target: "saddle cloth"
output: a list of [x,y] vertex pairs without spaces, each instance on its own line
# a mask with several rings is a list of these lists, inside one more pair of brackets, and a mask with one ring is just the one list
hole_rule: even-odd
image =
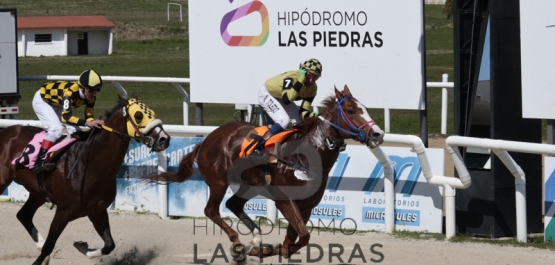
[[[251,154],[255,150],[256,145],[250,146],[256,137],[252,137],[253,134],[257,135],[261,137],[269,130],[269,126],[261,126],[253,129],[245,139],[242,144],[240,155],[241,158],[244,158]],[[274,135],[269,138],[265,144],[265,148],[269,148],[275,146],[276,143],[281,143],[285,141],[290,135],[298,131],[298,129],[290,129],[292,130],[287,130]]]
[[[44,140],[47,134],[46,131],[42,131],[36,134],[32,140],[27,144],[22,153],[19,157],[15,158],[11,163],[13,165],[22,165],[28,168],[32,168],[37,160],[39,151],[43,140]],[[71,138],[56,142],[55,145],[50,148],[45,157],[45,161],[49,161],[53,153],[57,151],[61,150],[65,148],[77,140],[76,138],[72,137]]]

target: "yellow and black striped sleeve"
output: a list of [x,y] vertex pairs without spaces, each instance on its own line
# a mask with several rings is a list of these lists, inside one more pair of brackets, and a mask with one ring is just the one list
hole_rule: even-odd
[[306,119],[307,118],[316,116],[316,115],[313,111],[312,103],[317,93],[317,85],[315,84],[302,91],[301,95],[300,95],[303,100],[300,107],[299,114],[302,120]]

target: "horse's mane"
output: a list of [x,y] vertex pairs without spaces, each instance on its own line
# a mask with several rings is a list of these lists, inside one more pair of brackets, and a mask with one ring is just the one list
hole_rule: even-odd
[[114,113],[118,111],[122,106],[120,102],[118,100],[117,103],[112,109],[113,110],[107,111],[105,112],[105,116],[106,116],[105,120],[108,120],[112,115],[113,117]]
[[[315,117],[311,117],[311,118],[306,119],[301,123],[293,127],[297,129],[298,129],[300,134],[303,135],[314,125],[315,125],[319,118]],[[325,108],[324,112],[333,110],[334,107],[336,103],[334,95],[330,95],[322,101],[322,105],[323,104]]]
[[332,109],[336,103],[336,101],[334,95],[330,95],[322,101],[322,103],[326,109]]

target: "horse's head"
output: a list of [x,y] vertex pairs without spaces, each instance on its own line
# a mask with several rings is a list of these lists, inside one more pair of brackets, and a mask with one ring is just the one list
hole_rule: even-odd
[[162,121],[158,119],[155,119],[155,113],[145,104],[141,102],[135,97],[128,100],[118,95],[120,103],[123,107],[123,114],[126,120],[127,126],[127,134],[133,139],[144,144],[156,152],[165,150],[169,146],[170,136],[164,131]]
[[[345,84],[343,92],[341,92],[335,87],[335,101],[327,101],[330,105],[326,110],[327,119],[329,119],[330,124],[338,130],[340,135],[344,138],[352,138],[372,148],[376,147],[383,143],[383,139],[384,133],[368,114],[366,107],[355,98],[352,95],[348,87]],[[331,103],[335,103],[335,106],[331,106]]]

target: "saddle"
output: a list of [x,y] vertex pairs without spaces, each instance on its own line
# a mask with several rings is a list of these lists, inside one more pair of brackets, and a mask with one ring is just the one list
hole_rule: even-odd
[[[21,165],[30,169],[34,166],[36,160],[37,160],[40,147],[42,142],[45,138],[47,134],[46,131],[41,131],[35,135],[31,141],[27,144],[22,153],[19,157],[15,158],[11,163],[13,165]],[[45,158],[45,161],[50,161],[59,151],[63,150],[69,146],[78,139],[73,137],[67,138],[62,136],[48,151]]]
[[[249,132],[242,144],[240,155],[241,158],[245,158],[251,154],[252,154],[257,145],[255,140],[259,139],[269,130],[269,126],[261,126],[255,128]],[[268,149],[275,147],[276,143],[282,143],[292,134],[299,130],[294,128],[293,129],[284,131],[279,133],[272,136],[267,140],[265,144],[265,148]]]

